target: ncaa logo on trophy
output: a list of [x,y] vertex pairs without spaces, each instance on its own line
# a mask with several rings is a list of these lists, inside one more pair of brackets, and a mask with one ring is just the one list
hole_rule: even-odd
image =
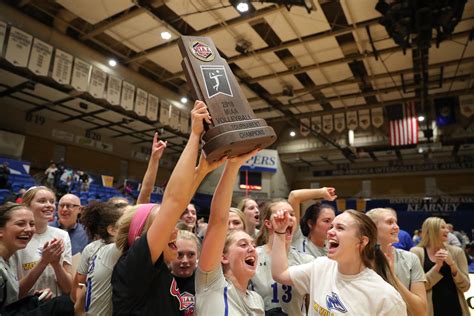
[[249,152],[256,148],[262,149],[271,145],[276,139],[276,135],[272,127],[268,126],[264,120],[257,118],[240,88],[236,79],[227,63],[219,54],[212,40],[208,37],[181,36],[179,43],[180,51],[183,57],[182,66],[189,86],[195,98],[204,101],[212,118],[212,123],[206,127],[206,131],[203,136],[203,151],[208,161],[216,161],[225,156],[232,157]]

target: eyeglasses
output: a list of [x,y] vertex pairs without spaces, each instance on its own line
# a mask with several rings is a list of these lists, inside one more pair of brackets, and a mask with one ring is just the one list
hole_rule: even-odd
[[60,204],[57,206],[61,209],[71,209],[76,208],[81,206],[82,205],[72,204]]

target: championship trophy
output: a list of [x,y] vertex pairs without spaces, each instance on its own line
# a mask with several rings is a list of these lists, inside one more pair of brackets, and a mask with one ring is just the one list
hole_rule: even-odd
[[268,126],[264,120],[257,118],[240,88],[236,79],[227,63],[219,54],[212,40],[208,37],[180,36],[179,47],[183,58],[182,65],[187,81],[191,88],[195,98],[205,102],[212,119],[212,123],[205,127],[206,131],[203,136],[203,150],[208,161],[216,161],[225,156],[232,157],[249,152],[257,148],[264,148],[276,141],[276,135],[272,127]]

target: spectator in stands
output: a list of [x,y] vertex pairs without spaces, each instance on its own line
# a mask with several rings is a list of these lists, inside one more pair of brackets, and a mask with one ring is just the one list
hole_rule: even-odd
[[32,294],[37,290],[48,288],[56,295],[70,293],[72,282],[71,268],[72,260],[70,239],[67,233],[60,229],[48,226],[48,222],[53,215],[55,210],[55,193],[50,189],[43,186],[30,188],[24,195],[23,204],[29,207],[33,212],[35,221],[36,231],[32,239],[25,249],[19,250],[12,258],[12,262],[16,265],[20,282],[20,297],[28,293]]
[[116,196],[108,199],[107,203],[109,203],[116,206],[117,207],[124,207],[128,205],[129,205],[129,200],[128,202],[127,198],[120,196]]
[[21,188],[18,193],[15,202],[21,204],[23,201],[23,197],[26,192],[26,189],[22,188]]
[[428,315],[469,315],[468,307],[463,293],[469,289],[470,283],[466,258],[461,248],[447,244],[449,231],[445,222],[442,218],[436,217],[429,217],[424,222],[422,226],[422,239],[419,244],[411,249],[418,257],[426,274],[427,282],[425,286],[427,293],[428,311]]
[[[448,244],[454,246],[460,247],[462,248],[461,240],[459,239],[460,236],[461,237],[459,232],[454,232],[454,229],[452,224],[447,224],[447,227],[449,231],[448,236]],[[458,235],[459,233],[459,237],[458,238]]]
[[[404,230],[400,229],[398,235],[399,242],[398,242],[392,245],[396,248],[401,249],[408,251],[414,246],[412,238],[409,233]],[[392,210],[395,212],[395,210],[391,209]]]
[[90,241],[82,224],[78,222],[78,218],[82,209],[81,204],[80,198],[75,195],[71,194],[66,194],[59,200],[58,207],[58,216],[59,218],[49,224],[50,226],[59,228],[64,230],[68,232],[71,241],[72,251],[73,256],[78,253],[82,252],[84,248]]
[[5,189],[9,188],[8,184],[8,180],[10,172],[9,165],[7,161],[3,162],[2,166],[0,166],[0,189]]
[[414,231],[413,240],[412,238],[413,244],[415,247],[421,240],[421,230],[418,229]]
[[79,180],[81,187],[81,192],[87,192],[89,189],[89,175],[86,173],[82,171],[78,171],[79,176]]
[[51,188],[55,187],[54,186],[55,175],[57,171],[57,168],[55,163],[51,161],[49,166],[45,171],[44,173],[46,178],[46,185]]

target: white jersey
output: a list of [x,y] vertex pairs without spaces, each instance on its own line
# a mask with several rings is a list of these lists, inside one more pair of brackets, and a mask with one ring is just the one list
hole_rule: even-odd
[[95,255],[91,258],[91,262],[89,266],[89,270],[87,274],[86,289],[86,296],[85,307],[86,315],[112,315],[112,293],[111,276],[115,265],[122,253],[117,247],[115,243],[111,243],[100,248]]
[[105,245],[105,244],[104,240],[100,239],[92,242],[86,246],[83,250],[81,254],[81,259],[76,271],[80,274],[85,275],[87,275],[88,269],[92,258],[101,247]]
[[355,315],[359,316],[372,315],[391,315],[396,316],[407,315],[406,305],[399,293],[391,285],[386,282],[372,269],[366,268],[357,275],[344,275],[339,272],[337,262],[325,257],[320,257],[307,264],[289,267],[290,277],[296,289],[301,294],[310,293],[309,316],[318,315]]
[[247,290],[245,294],[239,290],[230,282],[225,279],[220,263],[217,268],[209,272],[203,272],[198,268],[196,272],[195,287],[196,285],[196,315],[209,316],[213,315],[232,316],[261,316],[265,315],[264,308],[264,303],[260,295],[253,291]]
[[[61,238],[64,242],[64,250],[61,256],[60,263],[62,266],[65,262],[70,265],[72,264],[71,244],[69,236],[67,232],[61,229],[49,226],[47,226],[45,233],[39,234],[35,233],[26,248],[17,251],[11,261],[15,263],[18,274],[20,280],[28,274],[36,265],[40,261],[42,254],[42,250],[45,243],[50,241],[55,238],[59,240]],[[56,276],[54,270],[51,265],[48,265],[28,293],[33,294],[36,290],[40,290],[45,288],[49,288],[55,296],[62,294],[62,293],[56,281]]]
[[309,239],[302,234],[301,229],[299,226],[298,229],[295,233],[293,237],[292,244],[292,246],[296,248],[296,250],[302,253],[308,254],[314,257],[315,258],[323,256],[327,256],[327,248],[325,247],[320,247],[316,245]]
[[[262,296],[265,306],[265,310],[267,311],[274,308],[280,308],[289,315],[306,315],[306,309],[304,299],[304,295],[301,294],[289,285],[283,285],[273,280],[271,272],[271,253],[269,253],[265,250],[265,246],[260,246],[256,248],[258,255],[258,261],[257,272],[251,280],[251,285],[252,289]],[[290,248],[288,254],[288,262],[289,266],[297,265],[309,262],[315,259],[311,255],[300,253],[295,248]]]

